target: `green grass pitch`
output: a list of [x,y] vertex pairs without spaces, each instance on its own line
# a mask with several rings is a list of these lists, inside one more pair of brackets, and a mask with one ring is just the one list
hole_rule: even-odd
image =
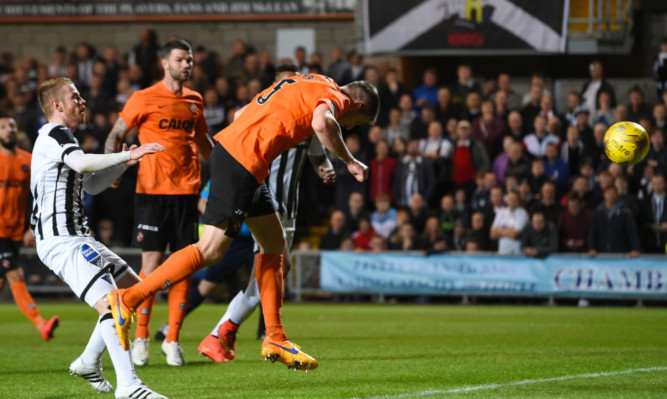
[[[197,346],[224,311],[224,306],[204,305],[189,316],[180,335],[187,365],[179,368],[167,367],[158,343],[152,343],[150,365],[137,369],[138,375],[153,389],[172,398],[405,398],[417,397],[488,398],[667,398],[667,311],[663,308],[599,308],[504,306],[442,306],[287,304],[282,311],[287,331],[292,339],[320,361],[320,368],[308,373],[291,371],[281,364],[264,362],[260,354],[260,342],[255,339],[257,311],[241,329],[237,344],[237,359],[228,364],[216,364],[198,355]],[[81,303],[39,304],[43,316],[60,315],[61,325],[51,343],[43,342],[33,327],[12,303],[4,303],[0,310],[0,398],[114,398],[111,394],[97,395],[84,380],[68,376],[68,366],[84,348],[96,318],[93,311]],[[166,305],[157,305],[151,326],[155,330],[166,318]],[[105,353],[103,360],[106,376],[115,386],[115,377],[109,357]]]

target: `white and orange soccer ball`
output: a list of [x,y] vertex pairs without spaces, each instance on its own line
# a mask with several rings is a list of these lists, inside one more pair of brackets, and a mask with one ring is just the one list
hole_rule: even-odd
[[633,165],[644,159],[648,152],[650,147],[649,135],[643,127],[637,123],[624,121],[625,122],[619,122],[609,127],[604,136],[603,140],[607,157],[613,162],[623,166]]

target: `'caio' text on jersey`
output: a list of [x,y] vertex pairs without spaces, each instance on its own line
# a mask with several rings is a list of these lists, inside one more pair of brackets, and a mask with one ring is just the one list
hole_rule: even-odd
[[159,128],[166,130],[183,130],[188,132],[192,131],[195,125],[196,120],[194,119],[187,120],[169,119],[161,119],[159,122]]

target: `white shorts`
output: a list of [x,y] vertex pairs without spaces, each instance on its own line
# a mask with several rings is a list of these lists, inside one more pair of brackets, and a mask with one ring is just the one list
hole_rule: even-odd
[[131,270],[127,263],[101,243],[91,237],[71,236],[58,236],[37,241],[36,248],[40,260],[71,288],[78,297],[92,307],[107,294],[116,288],[115,280],[122,277]]

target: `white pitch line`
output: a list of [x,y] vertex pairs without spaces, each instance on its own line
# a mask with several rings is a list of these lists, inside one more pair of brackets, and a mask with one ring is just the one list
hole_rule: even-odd
[[432,390],[417,392],[405,393],[393,395],[384,395],[368,397],[365,399],[388,399],[401,398],[418,397],[457,393],[463,393],[475,391],[501,388],[505,387],[526,385],[545,382],[550,382],[567,380],[581,378],[594,378],[643,372],[667,371],[667,367],[653,367],[647,368],[632,369],[608,372],[591,373],[539,379],[530,379],[506,383],[498,383],[488,384],[444,390]]

